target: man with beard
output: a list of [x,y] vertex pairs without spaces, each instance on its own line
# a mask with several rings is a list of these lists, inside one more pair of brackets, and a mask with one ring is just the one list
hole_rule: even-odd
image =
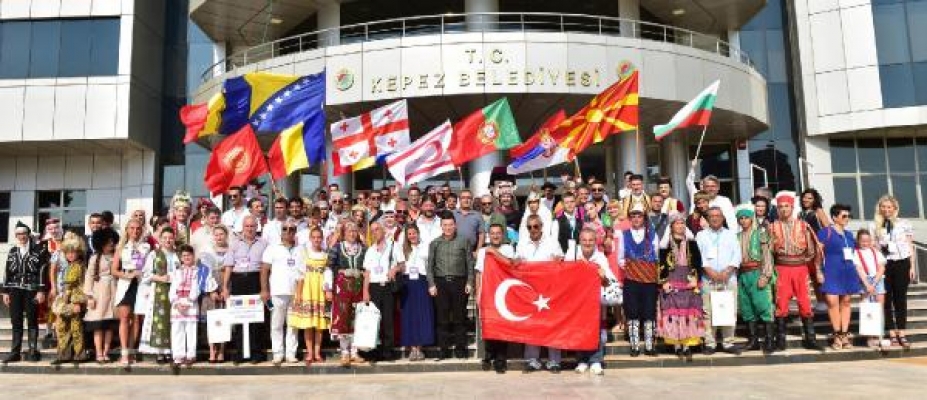
[[414,221],[418,218],[421,208],[421,204],[423,197],[420,189],[416,186],[412,186],[407,190],[408,204],[407,203],[409,219]]
[[661,239],[666,231],[667,221],[667,214],[662,211],[663,207],[664,199],[663,195],[658,192],[650,194],[650,206],[647,215],[648,222],[654,230],[658,238]]
[[590,187],[591,193],[591,201],[595,204],[599,219],[604,220],[607,214],[606,210],[606,206],[608,202],[608,196],[606,195],[606,191],[604,183],[597,181],[592,183]]
[[[480,246],[482,246],[488,243],[489,236],[489,228],[493,225],[500,225],[504,227],[506,226],[506,221],[503,215],[495,211],[493,196],[486,194],[480,197],[480,209],[481,227],[480,229],[481,235],[484,239]],[[505,239],[505,235],[503,232],[503,242],[505,243],[509,242]]]
[[621,208],[627,216],[629,212],[632,208],[640,207],[646,214],[649,210],[651,205],[649,197],[644,191],[644,187],[643,176],[638,174],[632,174],[629,179],[629,191],[628,195],[621,199]]
[[425,198],[421,204],[421,215],[418,216],[416,223],[420,231],[421,245],[428,246],[432,241],[441,235],[441,220],[435,214],[435,202],[429,198]]
[[541,187],[543,194],[541,201],[541,205],[545,207],[552,212],[553,212],[556,206],[560,200],[557,197],[555,193],[557,188],[554,184],[549,182],[545,182]]

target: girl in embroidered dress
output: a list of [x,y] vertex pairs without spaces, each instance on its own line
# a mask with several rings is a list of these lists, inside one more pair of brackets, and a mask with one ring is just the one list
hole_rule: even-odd
[[81,313],[87,299],[82,290],[85,264],[84,260],[85,248],[83,240],[73,233],[69,232],[65,236],[61,246],[64,257],[59,260],[59,278],[56,283],[57,294],[52,309],[56,316],[55,324],[57,339],[57,358],[53,364],[71,361],[86,361]]
[[299,329],[304,329],[304,338],[306,345],[304,360],[306,366],[310,366],[312,362],[322,362],[321,347],[323,330],[329,329],[331,324],[330,316],[326,311],[326,303],[332,301],[332,271],[328,267],[328,254],[323,249],[323,231],[317,227],[310,230],[308,249],[306,253],[306,271],[304,275],[297,283],[295,294],[288,316],[287,325]]
[[171,279],[171,274],[179,267],[180,261],[175,252],[175,237],[173,229],[164,226],[159,233],[160,248],[149,253],[146,260],[142,278],[142,282],[150,285],[150,295],[144,320],[139,349],[143,353],[158,355],[158,363],[169,362],[169,357],[171,353],[170,338],[171,329],[170,320],[171,305],[169,295]]
[[365,249],[358,230],[358,225],[351,221],[347,221],[342,228],[341,241],[330,249],[328,259],[328,265],[334,277],[334,297],[331,328],[332,337],[339,340],[341,355],[341,366],[348,367],[353,363],[365,362],[358,354],[352,342],[354,329],[355,304],[362,301],[363,283],[362,265],[365,254]]

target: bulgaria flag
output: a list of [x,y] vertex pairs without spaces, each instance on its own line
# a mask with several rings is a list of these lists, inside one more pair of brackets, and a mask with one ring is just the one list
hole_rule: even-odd
[[654,127],[654,131],[655,137],[658,141],[678,129],[693,127],[695,126],[704,127],[708,125],[716,98],[720,80],[717,80],[705,89],[673,116],[673,117],[666,125],[658,125]]
[[454,165],[460,166],[466,162],[498,150],[506,150],[522,143],[510,106],[506,98],[503,98],[473,113],[454,125],[452,138],[449,149]]

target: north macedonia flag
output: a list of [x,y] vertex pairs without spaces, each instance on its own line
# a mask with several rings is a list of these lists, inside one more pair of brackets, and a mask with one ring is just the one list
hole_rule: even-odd
[[570,148],[570,160],[593,144],[599,143],[609,136],[616,133],[638,129],[638,74],[635,70],[596,96],[583,108],[559,125],[558,130],[564,130],[568,132],[561,146]]

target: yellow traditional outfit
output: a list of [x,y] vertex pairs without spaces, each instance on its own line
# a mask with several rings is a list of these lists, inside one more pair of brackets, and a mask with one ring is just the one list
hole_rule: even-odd
[[319,252],[308,250],[306,254],[305,262],[307,267],[302,280],[302,285],[299,300],[293,302],[289,311],[287,323],[291,327],[299,329],[329,329],[331,324],[330,316],[326,312],[325,291],[332,291],[331,272],[327,267],[328,261],[328,255],[325,251]]

